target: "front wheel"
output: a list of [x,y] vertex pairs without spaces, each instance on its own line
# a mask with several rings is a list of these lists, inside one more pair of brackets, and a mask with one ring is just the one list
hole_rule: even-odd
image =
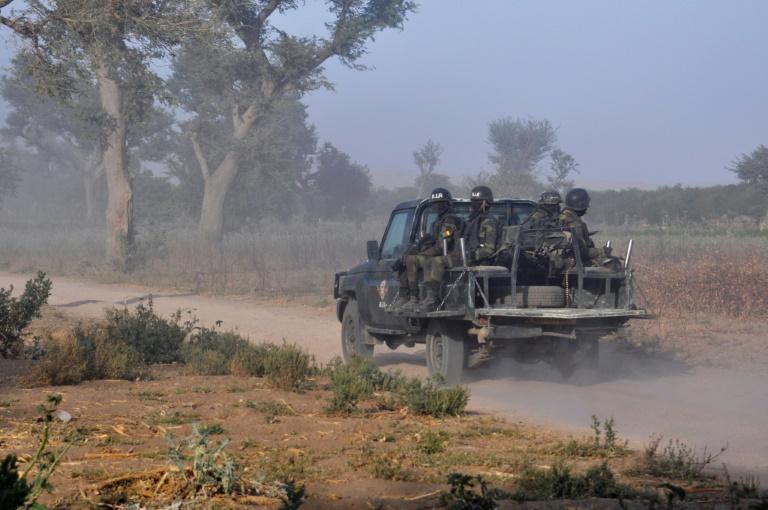
[[341,343],[342,343],[342,355],[345,362],[349,362],[354,356],[370,359],[373,357],[374,349],[374,345],[364,343],[363,332],[363,326],[359,311],[358,305],[355,299],[349,299],[344,311],[342,318]]
[[460,326],[443,320],[434,320],[429,323],[426,341],[426,356],[429,375],[439,374],[448,384],[457,384],[461,382],[462,376],[466,363],[467,353],[464,335]]

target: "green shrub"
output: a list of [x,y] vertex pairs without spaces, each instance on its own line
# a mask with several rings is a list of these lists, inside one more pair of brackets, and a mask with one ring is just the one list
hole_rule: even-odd
[[106,334],[110,339],[122,341],[140,353],[145,363],[169,363],[181,360],[180,349],[187,335],[193,330],[195,320],[191,319],[182,323],[182,314],[179,310],[168,319],[161,317],[154,312],[151,296],[146,305],[142,302],[137,305],[134,311],[130,311],[127,307],[122,309],[113,308],[106,311]]
[[188,341],[184,343],[181,349],[181,357],[186,366],[186,370],[190,373],[201,375],[226,375],[231,373],[230,364],[237,354],[250,348],[248,341],[237,334],[232,332],[222,332],[214,329],[198,328],[190,337]]
[[18,472],[16,455],[7,455],[0,463],[0,508],[5,509],[16,509],[21,507],[30,491],[30,489],[25,479],[20,477]]
[[377,367],[363,358],[355,357],[349,363],[345,364],[338,358],[332,361],[328,368],[330,375],[333,396],[326,406],[326,412],[333,413],[348,414],[356,410],[359,401],[370,398],[374,392]]
[[517,489],[510,497],[519,501],[561,499],[579,499],[595,497],[600,498],[630,498],[637,497],[637,492],[632,489],[617,482],[614,474],[605,462],[599,465],[590,467],[584,474],[572,474],[568,467],[560,461],[554,464],[550,469],[540,469],[529,465],[524,468],[519,479]]
[[100,326],[85,326],[79,325],[63,336],[45,339],[43,358],[33,369],[27,382],[34,384],[53,385],[77,384],[86,380],[109,379],[118,379],[131,380],[146,377],[148,370],[140,354],[132,347],[124,342],[111,340]]
[[396,372],[383,372],[369,360],[356,357],[346,364],[337,359],[331,362],[327,370],[330,375],[333,395],[326,408],[326,412],[348,414],[356,410],[359,401],[371,398],[375,392],[388,392],[389,398],[379,398],[379,406],[389,409],[405,406],[413,414],[440,417],[460,415],[465,409],[469,399],[468,390],[460,386],[444,388],[435,380],[423,381],[417,378],[408,379]]
[[427,455],[432,455],[443,451],[450,436],[446,432],[440,431],[427,431],[420,439],[417,446],[419,451]]
[[317,373],[314,357],[294,344],[283,343],[282,345],[268,345],[265,354],[264,368],[267,381],[274,387],[286,390],[298,390],[307,389],[309,378]]
[[448,387],[442,387],[434,380],[423,381],[419,379],[413,379],[398,390],[398,395],[410,412],[417,415],[426,415],[436,417],[457,416],[463,413],[469,401],[469,393],[467,389],[460,386]]
[[22,335],[24,330],[34,318],[39,317],[42,306],[47,303],[51,291],[52,283],[43,272],[39,272],[35,278],[26,282],[25,291],[17,298],[12,298],[13,286],[8,289],[0,288],[0,356],[6,358],[18,357],[23,351]]
[[470,475],[455,473],[448,475],[448,482],[451,488],[449,492],[442,495],[440,501],[441,505],[445,506],[449,510],[494,510],[498,507],[493,492],[489,490],[487,484],[483,478],[479,476],[475,477]]

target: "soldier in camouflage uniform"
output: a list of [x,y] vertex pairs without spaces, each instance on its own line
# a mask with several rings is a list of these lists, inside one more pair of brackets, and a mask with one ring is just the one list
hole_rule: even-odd
[[[431,232],[421,239],[413,253],[406,253],[404,262],[405,270],[400,272],[400,288],[399,295],[393,306],[401,311],[411,311],[420,310],[431,311],[437,307],[440,290],[446,268],[455,264],[458,259],[455,248],[458,244],[457,240],[461,235],[463,224],[461,219],[452,214],[452,196],[449,191],[443,188],[435,188],[430,195],[430,209],[438,214],[431,228]],[[420,304],[418,301],[418,272],[420,268],[423,272],[426,295]],[[447,240],[448,256],[443,256],[443,240]]]
[[606,249],[596,248],[590,236],[587,224],[583,221],[582,217],[586,212],[590,204],[590,198],[588,193],[585,189],[579,188],[575,188],[566,193],[565,206],[559,217],[559,222],[562,227],[569,228],[577,243],[581,256],[582,262],[585,266],[592,265],[596,259],[606,256],[610,256],[610,253],[606,253]]
[[522,229],[543,228],[557,226],[561,212],[560,207],[562,200],[560,194],[556,191],[545,191],[540,195],[537,206],[531,214],[521,225]]
[[493,203],[493,192],[486,186],[477,186],[471,190],[471,206],[472,210],[464,231],[468,261],[468,265],[477,265],[492,264],[494,255],[498,247],[500,228],[497,218],[490,214],[490,210]]

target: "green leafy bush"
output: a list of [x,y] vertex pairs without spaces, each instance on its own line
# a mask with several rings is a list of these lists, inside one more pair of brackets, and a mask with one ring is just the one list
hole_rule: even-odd
[[30,489],[25,479],[20,477],[17,466],[17,460],[15,455],[7,455],[0,463],[0,508],[5,509],[16,509],[22,506],[30,491]]
[[130,346],[142,356],[144,363],[169,363],[181,360],[181,347],[184,340],[194,327],[195,319],[182,321],[182,314],[179,310],[168,319],[161,317],[154,312],[151,296],[146,303],[139,303],[133,311],[126,308],[120,309],[114,308],[107,310],[105,328],[106,334],[110,339],[124,342]]
[[383,372],[370,361],[355,356],[347,365],[336,359],[327,368],[330,375],[333,395],[326,408],[326,412],[348,414],[357,410],[359,401],[371,398],[375,392],[388,392],[388,397],[379,399],[379,406],[386,408],[406,407],[413,414],[440,417],[460,415],[465,409],[469,399],[468,390],[460,386],[444,388],[434,379],[425,381],[417,378],[408,379],[398,372]]
[[448,482],[450,486],[450,492],[442,494],[440,503],[449,510],[494,510],[498,507],[493,492],[489,490],[487,484],[483,478],[479,476],[476,477],[469,475],[457,473],[453,473],[448,476]]
[[638,496],[637,492],[629,487],[618,483],[614,474],[605,462],[591,467],[583,474],[573,474],[568,466],[561,462],[557,462],[549,469],[541,469],[528,465],[521,474],[516,491],[510,497],[519,501],[535,500],[599,498],[633,498]]
[[42,306],[47,303],[51,291],[52,283],[46,276],[44,272],[39,272],[35,278],[26,282],[25,291],[17,298],[11,297],[13,286],[8,289],[0,288],[0,356],[7,358],[19,357],[23,350],[22,334],[24,330],[34,318],[39,317]]
[[264,368],[267,381],[274,387],[286,390],[298,391],[308,388],[309,378],[317,373],[314,357],[294,344],[285,343],[281,345],[266,345]]

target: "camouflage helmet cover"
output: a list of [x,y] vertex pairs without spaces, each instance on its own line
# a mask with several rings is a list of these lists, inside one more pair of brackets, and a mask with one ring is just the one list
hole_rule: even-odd
[[432,190],[429,198],[430,202],[440,202],[442,201],[449,202],[453,200],[452,194],[447,189],[443,188],[436,188]]
[[582,188],[574,188],[567,193],[565,200],[566,207],[570,208],[576,211],[584,211],[590,206],[590,198],[588,192]]
[[556,191],[552,190],[550,191],[546,191],[542,193],[539,197],[538,203],[544,205],[557,205],[561,203],[562,199],[560,193]]
[[493,194],[491,189],[487,186],[480,185],[475,187],[471,191],[471,201],[486,201],[492,204],[493,200]]

